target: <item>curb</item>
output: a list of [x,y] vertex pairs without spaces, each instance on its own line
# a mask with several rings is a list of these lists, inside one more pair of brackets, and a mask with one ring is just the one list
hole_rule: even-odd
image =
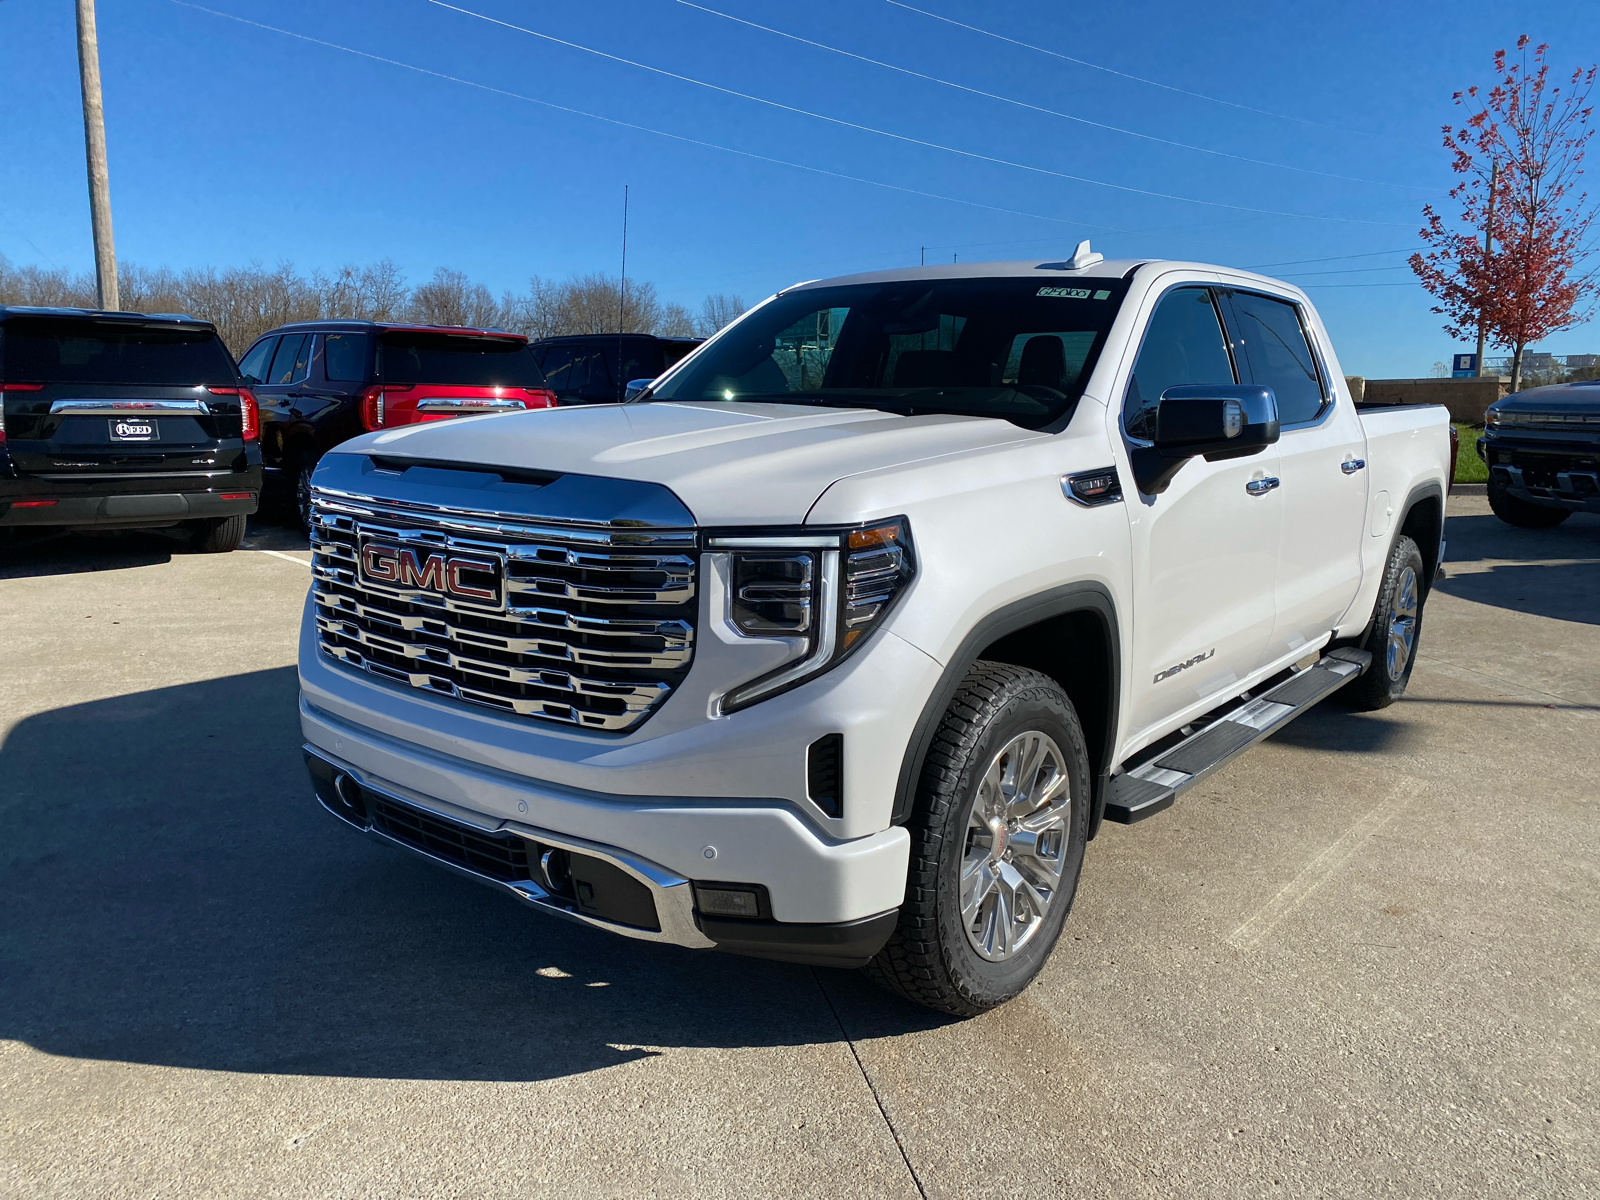
[[1471,496],[1486,496],[1487,484],[1483,482],[1474,482],[1472,483],[1454,483],[1449,494],[1456,496],[1466,495]]

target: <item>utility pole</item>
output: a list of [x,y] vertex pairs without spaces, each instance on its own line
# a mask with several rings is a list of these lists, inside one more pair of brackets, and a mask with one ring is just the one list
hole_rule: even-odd
[[[1492,252],[1492,232],[1497,188],[1498,162],[1495,158],[1491,164],[1491,175],[1486,222],[1484,234],[1484,254],[1486,261]],[[1487,336],[1486,324],[1480,307],[1477,343],[1477,374],[1480,378],[1486,374],[1485,356]]]
[[98,305],[102,310],[116,310],[120,307],[113,235],[94,0],[77,0],[78,49],[93,239],[95,253]]
[[624,332],[626,294],[626,248],[628,213],[628,185],[625,185],[622,231],[621,277],[619,307],[619,334]]

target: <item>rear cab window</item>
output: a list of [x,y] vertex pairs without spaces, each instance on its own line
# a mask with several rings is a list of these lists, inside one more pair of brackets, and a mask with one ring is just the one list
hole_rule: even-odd
[[1242,374],[1248,369],[1249,382],[1271,387],[1276,397],[1280,423],[1284,426],[1314,422],[1323,412],[1328,396],[1317,359],[1312,350],[1301,311],[1295,303],[1255,293],[1236,291],[1228,295],[1237,345],[1243,346]]
[[428,332],[394,331],[382,334],[379,341],[378,374],[385,384],[426,384],[468,386],[502,386],[544,388],[544,379],[524,340],[519,338],[447,334]]

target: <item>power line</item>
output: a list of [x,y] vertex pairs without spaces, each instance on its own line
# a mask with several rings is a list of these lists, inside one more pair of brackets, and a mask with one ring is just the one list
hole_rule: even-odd
[[425,0],[430,4],[498,26],[665,77],[835,125],[888,138],[908,144],[942,151],[973,160],[1014,168],[1038,174],[1144,196],[1178,201],[1245,213],[1332,222],[1377,225],[1401,225],[1406,223],[1269,210],[1160,192],[1089,178],[978,153],[895,133],[760,97],[631,60],[438,0]]
[[1401,265],[1382,267],[1333,269],[1309,272],[1294,273],[1281,276],[1283,278],[1307,278],[1315,276],[1340,275],[1358,273],[1370,273],[1409,270],[1409,266],[1402,264]]
[[1352,135],[1371,138],[1377,135],[1249,106],[1135,75],[1000,34],[915,7],[897,0],[884,0],[889,4],[947,24],[1085,67],[1165,90],[1248,112]]
[[1156,136],[1097,121],[941,78],[859,54],[761,24],[686,0],[674,0],[680,5],[822,50],[953,89],[1088,126],[1156,143],[1251,164],[1338,180],[1413,191],[1432,192],[1436,189],[1349,176],[1267,160],[1263,160]]
[[1330,261],[1342,261],[1362,258],[1383,256],[1402,253],[1412,253],[1428,247],[1411,247],[1400,249],[1335,256],[1302,260],[1297,260],[1257,265],[1247,269],[1257,269],[1289,265],[1302,265]]
[[841,180],[1004,214],[1048,221],[1075,227],[1123,233],[1134,231],[1067,218],[1013,209],[857,176],[760,154],[585,111],[415,65],[216,10],[185,0],[168,0],[173,4],[260,29],[479,90],[623,128],[662,137],[683,143]]

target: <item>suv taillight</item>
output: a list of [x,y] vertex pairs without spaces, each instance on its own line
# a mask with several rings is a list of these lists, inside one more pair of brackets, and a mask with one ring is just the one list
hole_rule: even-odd
[[552,391],[541,389],[525,389],[526,394],[531,398],[525,402],[525,407],[532,409],[543,407],[555,407],[559,403],[556,394]]
[[6,444],[5,419],[3,399],[5,391],[40,391],[44,385],[36,383],[24,384],[9,384],[0,382],[0,446]]
[[373,431],[383,427],[385,417],[383,387],[375,385],[363,389],[359,394],[360,405],[359,410],[361,422],[368,431]]
[[248,387],[209,387],[206,390],[215,395],[237,395],[240,401],[241,431],[242,440],[247,442],[259,440],[261,432],[259,408],[258,403]]

